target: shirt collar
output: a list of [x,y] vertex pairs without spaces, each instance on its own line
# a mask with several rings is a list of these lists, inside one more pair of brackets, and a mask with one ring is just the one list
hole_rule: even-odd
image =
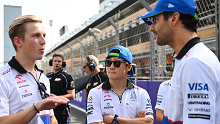
[[61,74],[63,71],[63,69],[62,69],[58,72],[53,74],[57,75]]
[[[111,89],[111,86],[109,82],[109,79],[108,79],[103,83],[102,88],[102,89],[107,90]],[[131,80],[127,80],[127,84],[126,89],[130,89],[134,88],[134,86]]]
[[[8,62],[9,65],[20,73],[22,74],[23,73],[27,73],[27,72],[20,64],[15,58],[15,56],[11,57],[13,58]],[[35,69],[41,72],[42,74],[43,72],[43,70],[39,70],[36,64],[35,65]]]
[[182,59],[182,58],[189,50],[191,48],[196,44],[200,42],[200,38],[198,37],[196,37],[192,39],[185,44],[185,46],[184,46],[176,57],[177,60],[178,58],[178,60]]

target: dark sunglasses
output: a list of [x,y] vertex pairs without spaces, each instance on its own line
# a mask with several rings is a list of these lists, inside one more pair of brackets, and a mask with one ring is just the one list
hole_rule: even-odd
[[46,85],[45,87],[44,83],[38,82],[40,83],[36,83],[38,84],[38,88],[40,91],[40,92],[42,99],[44,99],[50,96],[50,95],[46,93]]
[[121,63],[126,63],[122,61],[114,61],[106,60],[105,63],[106,66],[109,67],[112,65],[112,62],[114,66],[118,68],[119,66],[120,68]]

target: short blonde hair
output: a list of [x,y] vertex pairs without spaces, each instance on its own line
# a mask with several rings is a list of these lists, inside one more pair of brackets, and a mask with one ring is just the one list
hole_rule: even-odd
[[17,37],[23,40],[24,40],[24,36],[26,32],[26,27],[25,27],[28,22],[37,22],[42,23],[42,19],[37,17],[33,15],[22,15],[24,16],[20,16],[13,20],[10,26],[9,25],[9,29],[8,33],[11,40],[14,48],[15,48],[15,51],[17,51],[17,47],[14,43],[13,39],[15,38],[13,37]]

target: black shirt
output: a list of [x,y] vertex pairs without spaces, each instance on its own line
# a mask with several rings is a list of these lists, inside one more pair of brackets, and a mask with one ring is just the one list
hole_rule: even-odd
[[88,94],[90,90],[95,87],[106,81],[108,78],[107,74],[104,72],[99,71],[101,72],[98,73],[94,76],[90,78],[88,82],[86,88]]
[[73,90],[74,88],[74,82],[71,75],[68,74],[62,70],[57,73],[53,73],[53,72],[47,74],[46,76],[49,78],[50,82],[51,93],[55,94],[56,95],[63,95],[67,94],[67,90]]

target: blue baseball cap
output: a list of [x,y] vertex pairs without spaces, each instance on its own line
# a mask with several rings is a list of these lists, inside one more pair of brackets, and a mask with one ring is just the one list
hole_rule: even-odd
[[153,22],[153,16],[157,15],[165,11],[172,12],[177,12],[179,13],[192,15],[194,18],[198,19],[198,15],[196,13],[196,9],[197,7],[195,3],[195,0],[159,0],[156,5],[154,9],[151,11],[142,15],[140,15],[140,16],[146,24],[151,25]]
[[[118,45],[114,47],[108,52],[107,57],[107,58],[110,57],[118,57],[122,58],[126,60],[131,64],[132,64],[133,60],[132,54],[131,53],[129,49],[125,47]],[[128,73],[128,75],[133,76],[133,73],[132,68]],[[115,49],[116,49],[120,52],[119,53],[117,52],[110,52]]]

